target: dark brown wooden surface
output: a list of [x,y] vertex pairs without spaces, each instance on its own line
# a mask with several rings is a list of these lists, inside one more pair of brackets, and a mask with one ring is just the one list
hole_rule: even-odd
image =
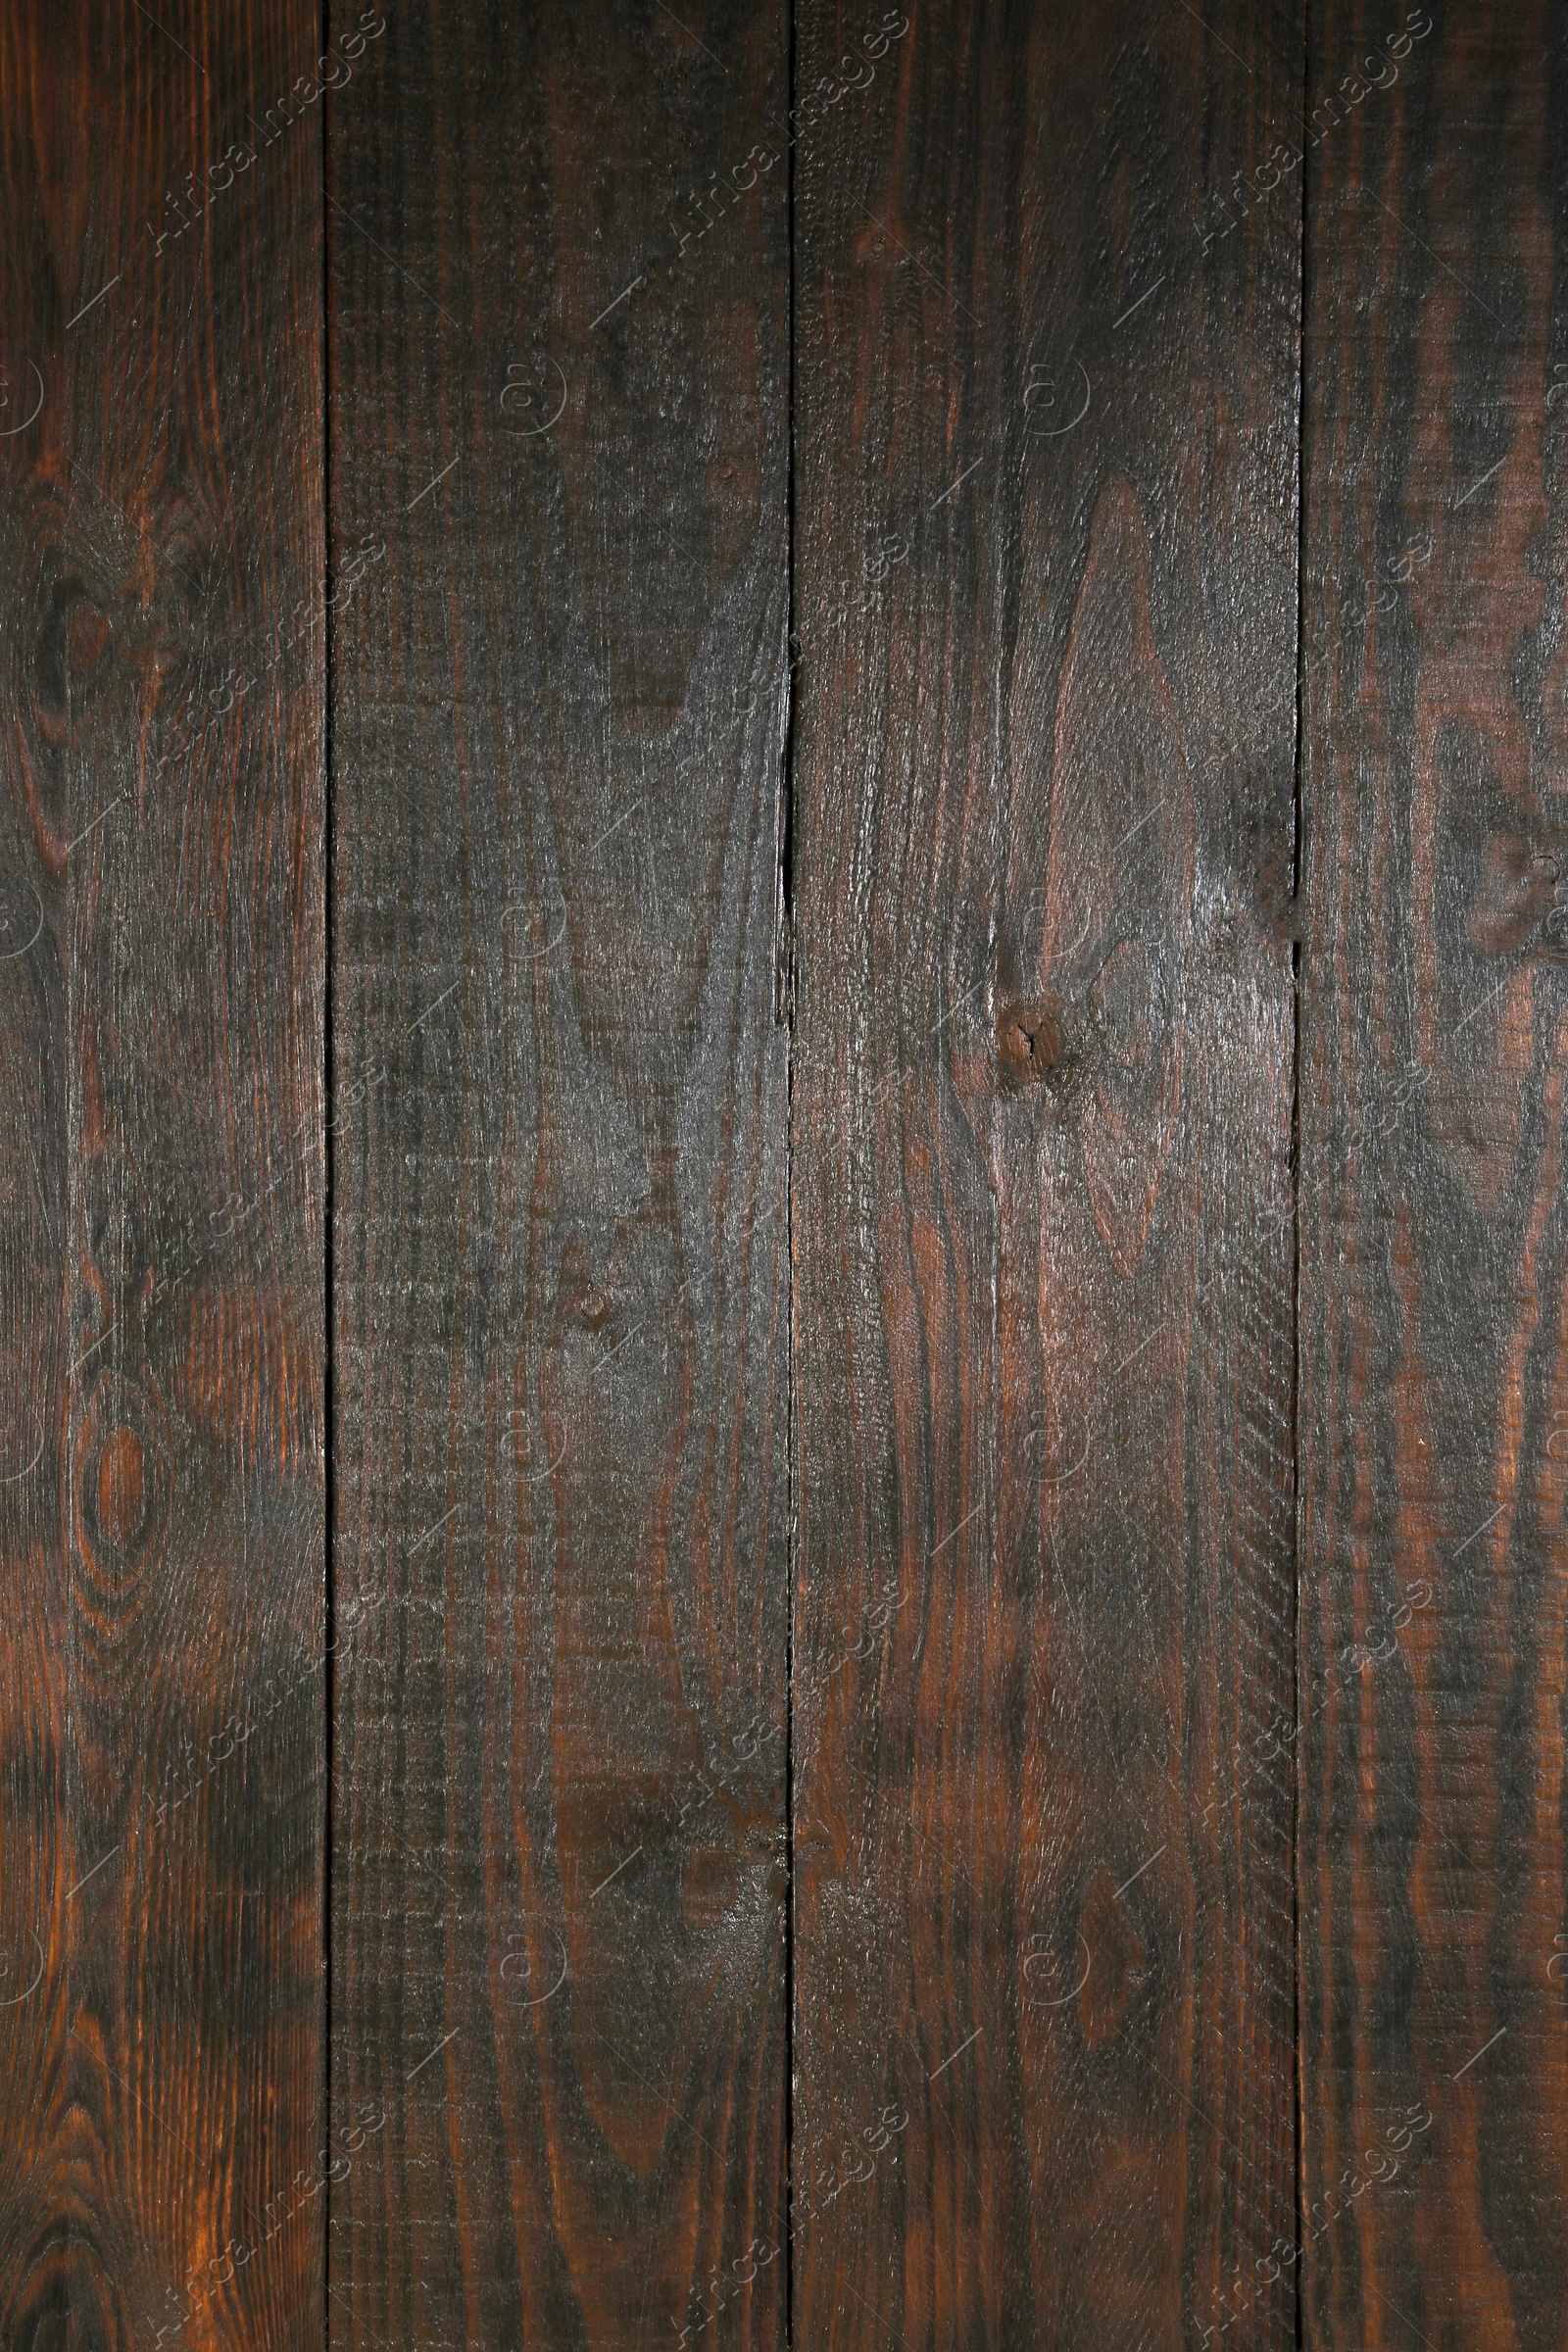
[[309,64],[318,25],[297,0],[114,10],[22,0],[0,18],[0,646],[1,650],[0,1031],[5,1069],[0,1509],[5,1580],[0,1909],[0,2342],[21,2348],[306,2344],[320,2337],[321,1909],[323,1473],[320,141],[314,112],[268,148],[251,120]]
[[335,2121],[360,2142],[332,2199],[329,2322],[339,2346],[637,2347],[781,2341],[785,2097],[784,1812],[787,1569],[786,1034],[777,961],[787,587],[786,172],[757,158],[762,111],[785,104],[785,18],[772,6],[515,10],[500,0],[401,9],[330,106],[328,170],[333,616],[336,1475],[332,2062]]
[[1397,19],[1368,7],[1313,9],[1314,87],[1341,90],[1340,122],[1313,154],[1307,342],[1300,1256],[1302,1551],[1301,2009],[1305,2321],[1309,2345],[1545,2352],[1568,2341],[1568,1925],[1564,1889],[1564,1482],[1568,1472],[1562,1159],[1565,1023],[1564,394],[1568,378],[1561,274],[1568,208],[1568,99],[1561,8],[1465,3]]
[[1298,110],[1302,30],[1294,9],[921,5],[883,55],[854,13],[808,0],[797,19],[798,92],[859,78],[845,54],[874,57],[871,85],[823,100],[796,146],[799,700],[794,811],[799,962],[793,1166],[800,1544],[794,1705],[796,2341],[810,2346],[1115,2348],[1237,2341],[1293,2343],[1294,2110],[1290,1715],[1293,1688],[1291,1132],[1294,1041],[1291,950],[1275,918],[1292,863],[1299,183],[1269,158]]
[[0,45],[0,2352],[714,2350],[1563,2352],[1568,2343],[1568,1337],[1562,1164],[1568,957],[1562,256],[1568,252],[1568,18],[1548,0],[1377,12],[1350,0],[929,0],[860,12],[823,0],[427,1],[15,3]]

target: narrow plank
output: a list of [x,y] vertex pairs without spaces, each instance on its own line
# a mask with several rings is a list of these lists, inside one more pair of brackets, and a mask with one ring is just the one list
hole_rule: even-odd
[[17,2341],[17,2320],[63,2305],[66,2214],[57,2183],[64,2151],[61,2062],[68,2027],[66,1893],[74,1877],[66,1814],[68,1621],[66,1369],[71,1357],[67,1240],[69,1182],[67,926],[55,827],[41,837],[28,795],[29,746],[24,728],[35,627],[26,589],[35,520],[60,507],[42,366],[57,377],[56,340],[39,301],[38,264],[46,242],[45,189],[24,114],[25,95],[47,63],[37,24],[20,9],[0,20],[0,197],[10,230],[0,247],[0,633],[10,690],[3,727],[4,789],[0,811],[0,1068],[7,1112],[0,1125],[0,1539],[7,1611],[0,1656],[0,2336]]
[[340,2346],[775,2344],[782,2338],[784,1761],[787,1614],[786,1036],[776,965],[787,602],[786,176],[757,155],[764,105],[783,106],[783,11],[713,0],[615,11],[445,0],[388,15],[330,102],[328,171],[334,808],[334,1521],[333,2104],[350,2163],[332,2195],[329,2324]]
[[1563,12],[1540,0],[1504,12],[1460,0],[1433,13],[1320,4],[1312,11],[1313,84],[1339,95],[1315,120],[1307,366],[1301,1127],[1302,1803],[1300,1858],[1305,2311],[1309,2343],[1519,2352],[1568,2343],[1568,2036],[1565,2033],[1564,1724],[1568,1381],[1564,1313],[1563,1079],[1568,1007],[1564,971],[1563,435],[1568,361],[1560,275],[1568,191]]
[[1280,905],[1293,865],[1299,189],[1278,143],[1299,113],[1302,25],[1292,6],[990,8],[950,0],[865,16],[806,0],[797,28],[799,627],[795,860],[800,969],[792,1163],[797,1346],[795,2337],[810,2347],[1111,2347],[1294,2343],[1292,964]]
[[317,23],[299,1],[161,0],[159,16],[20,0],[0,28],[7,231],[0,280],[4,436],[0,441],[0,628],[7,663],[0,1033],[7,1056],[6,1342],[6,1537],[3,2171],[0,2177],[0,2337],[8,2344],[306,2343],[321,2324],[321,1904],[323,1535],[321,1095],[323,944],[319,126],[310,116],[275,152],[259,153],[250,119],[310,61]]

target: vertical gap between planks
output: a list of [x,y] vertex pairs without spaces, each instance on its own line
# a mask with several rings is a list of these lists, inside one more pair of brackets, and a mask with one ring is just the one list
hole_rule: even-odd
[[[323,644],[321,744],[322,764],[323,1017],[323,1789],[321,1823],[323,2145],[329,2146],[332,2121],[332,1928],[335,1596],[333,1572],[335,1517],[334,1207],[333,1089],[334,1007],[333,865],[335,846],[333,755],[332,522],[331,488],[331,354],[327,276],[331,235],[327,192],[331,89],[323,89],[320,133],[320,256]],[[323,2352],[331,2339],[331,2183],[323,2203],[321,2304]],[[320,0],[319,52],[324,58],[329,47],[331,0]]]
[[780,958],[785,965],[786,1075],[783,1202],[786,1296],[786,1551],[784,1806],[785,1814],[784,1981],[785,2032],[783,2105],[785,2226],[784,2254],[784,2345],[793,2347],[795,1942],[794,1687],[795,1628],[799,1568],[795,1392],[796,1338],[793,1241],[793,1084],[798,959],[795,926],[793,859],[796,735],[797,523],[796,426],[796,177],[794,129],[797,0],[784,0],[786,40],[786,569],[785,719],[781,759],[778,842]]
[[1295,2343],[1301,2352],[1305,2341],[1304,2114],[1302,2092],[1299,1855],[1305,1690],[1301,1649],[1302,1487],[1300,1465],[1301,1327],[1300,1322],[1301,1111],[1302,870],[1305,655],[1306,467],[1308,206],[1311,0],[1302,0],[1300,103],[1301,170],[1298,232],[1298,269],[1295,755],[1294,781],[1291,939],[1294,1030],[1290,1160],[1292,1195],[1292,1360],[1291,1434],[1294,1617],[1292,1646],[1296,1699],[1296,1736],[1292,1744],[1292,1823],[1291,1853],[1293,2023],[1292,2041],[1295,2180]]

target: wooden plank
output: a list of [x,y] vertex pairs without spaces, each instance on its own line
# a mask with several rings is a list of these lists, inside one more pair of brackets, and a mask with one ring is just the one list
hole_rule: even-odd
[[314,115],[264,153],[249,119],[309,61],[317,24],[298,0],[160,0],[159,15],[20,0],[0,25],[6,235],[0,265],[0,627],[6,659],[0,990],[7,1091],[4,1273],[6,1627],[0,2336],[7,2344],[304,2343],[320,2325],[321,1890],[323,1572],[321,1089],[323,955],[319,127]]
[[1539,0],[1505,11],[1460,0],[1441,12],[1320,5],[1312,13],[1313,86],[1340,96],[1315,123],[1307,368],[1300,1290],[1303,1577],[1300,1900],[1306,2334],[1311,2344],[1516,2350],[1568,2342],[1568,2037],[1565,2034],[1564,1480],[1568,1473],[1562,1161],[1568,801],[1564,796],[1563,239],[1568,216],[1563,12]]
[[953,0],[861,16],[806,0],[797,29],[799,691],[795,831],[800,970],[793,1155],[800,1533],[795,1730],[795,2339],[814,2347],[1103,2346],[1294,2343],[1292,1254],[1293,953],[1276,918],[1293,861],[1299,185],[1277,147],[1300,108],[1301,23],[1291,6],[983,8]]
[[334,2112],[354,2157],[334,2195],[329,2311],[335,2344],[600,2346],[779,2342],[784,2132],[783,1787],[787,1586],[786,1029],[775,1017],[787,577],[787,232],[784,172],[757,156],[763,106],[783,106],[783,12],[722,0],[626,12],[447,0],[389,16],[332,101],[328,168],[334,648],[335,1612],[332,2058]]

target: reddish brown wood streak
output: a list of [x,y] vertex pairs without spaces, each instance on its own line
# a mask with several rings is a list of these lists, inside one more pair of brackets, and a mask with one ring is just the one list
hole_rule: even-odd
[[[1292,1041],[1290,956],[1259,916],[1263,873],[1292,857],[1293,473],[1298,197],[1207,250],[1192,222],[1299,110],[1300,24],[1293,11],[989,10],[954,1],[917,11],[881,82],[798,158],[801,696],[796,828],[802,977],[794,1155],[800,1533],[796,1742],[797,2177],[808,2179],[889,2099],[910,2113],[895,2163],[819,2208],[797,2249],[797,2334],[810,2346],[1193,2343],[1294,2218],[1290,1748],[1261,1771],[1244,1766],[1292,1693],[1289,1179]],[[808,6],[797,32],[801,87],[831,66],[850,20]],[[1289,2278],[1249,2312],[1248,2341],[1294,2340]],[[827,1674],[878,1594],[896,1599],[877,1641]]]
[[[0,13],[0,2344],[1551,2350],[1568,2342],[1566,29],[1548,3],[85,9]],[[331,631],[336,1308],[331,2140],[321,2131],[322,661]],[[799,1051],[790,1094],[791,954],[779,934],[792,449]],[[1297,668],[1294,426],[1302,190],[1309,156],[1304,639]],[[321,575],[320,127],[330,124],[331,596]],[[794,1836],[794,2010],[786,2019],[781,1863]],[[789,1415],[800,1512],[788,1716]]]
[[391,23],[374,78],[333,102],[330,159],[334,539],[385,536],[387,555],[334,618],[337,808],[337,1367],[339,1606],[376,1611],[337,1684],[333,2099],[384,2104],[387,2125],[334,2194],[332,2341],[649,2346],[777,2344],[785,2265],[750,2251],[784,2235],[783,1727],[786,1698],[786,1034],[774,1021],[786,568],[785,179],[775,167],[682,248],[665,234],[692,188],[755,145],[759,114],[783,103],[784,17],[766,7],[626,12],[448,0]]
[[[1565,1388],[1562,1073],[1568,1012],[1556,924],[1564,829],[1562,418],[1544,401],[1552,375],[1566,186],[1563,31],[1546,6],[1498,13],[1465,0],[1313,168],[1307,419],[1307,633],[1301,1219],[1303,1587],[1302,2031],[1308,2341],[1543,2352],[1568,2341],[1568,2040],[1549,1962],[1564,1916],[1564,1470],[1549,1448]],[[1377,11],[1324,6],[1313,14],[1313,52],[1351,58],[1382,34]],[[1391,2168],[1374,2150],[1397,2115],[1428,2119]]]
[[[193,729],[213,662],[259,667],[289,612],[320,603],[320,451],[297,421],[320,413],[319,154],[308,137],[220,201],[190,205],[189,234],[161,250],[140,226],[167,187],[205,166],[228,108],[293,70],[315,27],[294,0],[232,11],[170,0],[160,18],[24,2],[0,25],[6,220],[0,321],[10,425],[0,441],[5,925],[38,906],[4,973],[9,1152],[3,1360],[42,1450],[0,1489],[9,1587],[5,1654],[4,2008],[0,2015],[0,2339],[17,2346],[303,2341],[321,2305],[319,2222],[271,2237],[265,2214],[309,2157],[320,2080],[322,1286],[319,1149],[322,939],[320,652],[293,649],[243,711]],[[259,1248],[219,1231],[220,1203],[281,1162]],[[42,398],[26,421],[9,394],[36,375]],[[178,1252],[184,1233],[205,1237],[197,1275]],[[242,1756],[224,1722],[257,1717]],[[286,1706],[261,1703],[280,1676],[294,1688]]]
[[1118,1275],[1131,1279],[1145,1248],[1178,1122],[1183,1059],[1182,979],[1190,941],[1197,818],[1176,709],[1151,631],[1148,541],[1137,495],[1125,475],[1113,472],[1099,495],[1090,525],[1086,565],[1064,658],[1056,710],[1041,964],[1046,995],[1083,1007],[1079,1036],[1103,1048],[1084,1054],[1087,1097],[1080,1118],[1083,1181],[1097,1231]]

